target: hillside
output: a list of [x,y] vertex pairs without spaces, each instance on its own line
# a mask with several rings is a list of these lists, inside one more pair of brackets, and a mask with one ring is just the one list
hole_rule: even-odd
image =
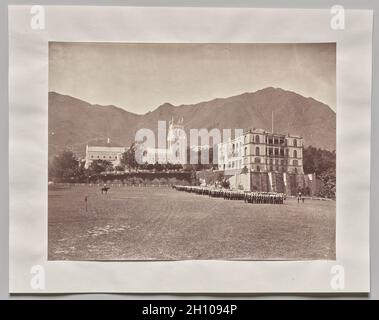
[[252,93],[245,93],[236,96],[208,101],[190,105],[173,106],[169,103],[165,103],[154,110],[143,115],[131,113],[115,106],[108,106],[92,105],[84,101],[68,96],[53,92],[49,92],[49,155],[51,156],[66,148],[71,149],[79,155],[83,156],[85,151],[85,144],[96,141],[105,140],[109,137],[113,143],[129,146],[134,139],[135,133],[139,128],[148,128],[156,132],[158,120],[166,120],[184,118],[184,126],[187,131],[193,128],[199,129],[226,128],[259,128],[271,130],[271,116],[274,112],[274,131],[280,133],[289,133],[303,136],[305,145],[309,145],[328,150],[336,150],[336,114],[330,107],[312,98],[307,98],[293,92],[275,88],[266,88]]

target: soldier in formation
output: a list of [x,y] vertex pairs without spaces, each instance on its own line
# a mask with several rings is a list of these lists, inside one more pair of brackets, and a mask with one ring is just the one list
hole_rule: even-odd
[[286,198],[286,195],[282,193],[270,192],[258,192],[256,191],[250,192],[238,190],[221,189],[215,188],[195,186],[173,186],[174,189],[190,193],[194,193],[200,195],[208,195],[209,197],[222,198],[225,200],[242,200],[246,203],[259,204],[283,204]]

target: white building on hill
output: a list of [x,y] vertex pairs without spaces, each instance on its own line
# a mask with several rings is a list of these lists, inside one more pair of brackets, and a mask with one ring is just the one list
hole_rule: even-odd
[[238,173],[245,167],[251,172],[282,172],[298,174],[303,174],[303,137],[287,134],[287,135],[269,132],[261,129],[252,129],[244,132],[241,136],[223,143],[218,144],[218,170],[227,171]]
[[86,147],[85,168],[88,168],[93,161],[98,160],[106,160],[112,163],[114,167],[120,165],[120,161],[123,153],[127,150],[127,148],[115,145],[110,143],[108,138],[108,143],[101,145],[87,145]]

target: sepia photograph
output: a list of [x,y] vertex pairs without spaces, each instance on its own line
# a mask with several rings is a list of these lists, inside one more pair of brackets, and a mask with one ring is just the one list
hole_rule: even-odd
[[336,260],[336,43],[122,43],[100,42],[49,42],[48,67],[48,182],[48,260],[267,260],[271,261]]

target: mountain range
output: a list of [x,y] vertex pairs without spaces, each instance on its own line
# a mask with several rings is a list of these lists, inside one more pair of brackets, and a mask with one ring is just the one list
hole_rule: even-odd
[[272,123],[272,113],[274,117],[274,131],[278,133],[299,135],[303,137],[305,146],[312,146],[328,150],[336,150],[336,113],[327,105],[312,98],[304,97],[294,92],[270,87],[254,92],[245,93],[227,98],[219,98],[208,101],[192,104],[175,106],[169,103],[164,103],[154,110],[142,115],[129,112],[124,109],[111,105],[94,105],[76,98],[54,92],[49,92],[48,100],[49,106],[48,116],[49,124],[49,157],[53,156],[65,149],[70,149],[79,156],[84,156],[86,144],[100,144],[109,139],[115,145],[130,146],[134,139],[136,131],[141,128],[148,128],[157,133],[157,121],[162,120],[169,121],[172,117],[176,120],[183,118],[183,124],[186,132],[193,128],[198,129],[205,128],[209,130],[213,128],[226,129],[240,129],[258,128],[271,131]]

